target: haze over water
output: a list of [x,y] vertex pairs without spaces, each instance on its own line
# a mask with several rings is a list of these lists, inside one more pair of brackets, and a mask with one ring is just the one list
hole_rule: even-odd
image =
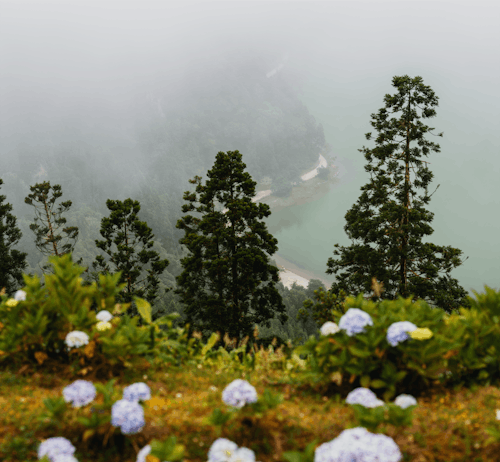
[[[334,275],[325,275],[327,259],[333,256],[334,244],[352,245],[345,232],[345,215],[360,196],[360,188],[370,181],[361,147],[373,148],[377,133],[370,124],[371,116],[384,106],[383,95],[396,93],[391,84],[393,76],[420,76],[439,98],[436,117],[420,120],[443,138],[427,134],[425,139],[440,144],[441,153],[432,152],[425,158],[434,177],[428,188],[430,194],[440,185],[425,208],[435,214],[430,225],[435,232],[422,241],[460,248],[463,264],[449,273],[473,296],[472,289],[482,293],[484,284],[500,288],[500,185],[497,178],[500,170],[500,91],[498,86],[500,33],[498,28],[499,4],[490,1],[445,1],[245,2],[108,2],[1,1],[0,5],[0,160],[9,158],[22,142],[53,144],[77,139],[90,144],[111,144],[123,146],[124,158],[120,158],[120,172],[136,173],[126,163],[127,156],[139,158],[144,154],[136,150],[134,104],[146,91],[161,113],[169,98],[160,99],[162,87],[176,88],[175,97],[180,99],[191,91],[195,78],[202,78],[197,65],[237,49],[241,58],[271,51],[279,58],[267,74],[270,79],[281,75],[300,89],[299,97],[324,129],[325,137],[345,174],[327,196],[306,205],[290,207],[274,214],[266,220],[270,227],[280,222],[290,224],[273,235],[278,239],[279,254],[332,282]],[[101,182],[115,171],[103,169]],[[366,132],[372,132],[372,142],[365,139]],[[134,197],[134,183],[130,183],[130,197]],[[239,148],[228,144],[225,151]]]

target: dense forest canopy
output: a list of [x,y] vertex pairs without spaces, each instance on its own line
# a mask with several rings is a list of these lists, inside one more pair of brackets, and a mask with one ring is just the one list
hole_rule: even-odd
[[[207,59],[199,62],[200,72],[188,74],[189,85],[157,85],[152,89],[147,89],[136,102],[134,142],[115,144],[111,141],[91,144],[89,140],[70,133],[28,134],[23,143],[2,157],[3,193],[12,206],[23,236],[17,249],[27,252],[29,267],[26,272],[42,275],[40,268],[46,263],[46,257],[35,248],[33,232],[28,228],[34,219],[33,210],[23,202],[31,185],[45,181],[61,185],[63,194],[62,200],[72,200],[72,208],[64,215],[69,226],[79,227],[79,238],[73,253],[75,262],[81,258],[87,267],[99,252],[95,245],[102,218],[108,215],[106,199],[123,200],[129,197],[140,202],[141,208],[138,217],[152,228],[155,238],[154,249],[171,263],[160,278],[160,289],[175,286],[175,277],[181,273],[180,260],[187,252],[179,243],[182,233],[174,225],[182,215],[183,193],[191,189],[188,180],[195,175],[204,176],[212,165],[217,152],[238,149],[242,154],[249,173],[258,184],[264,179],[272,181],[271,187],[275,189],[300,181],[299,173],[313,166],[326,147],[323,129],[299,100],[295,89],[282,72],[266,77],[273,64],[273,58],[244,59],[231,55],[219,61]],[[289,311],[289,319],[294,320],[305,299],[312,297],[319,281],[312,281],[308,290],[297,286],[290,292],[279,282],[279,290]],[[317,328],[312,321],[302,325],[293,321],[286,327],[273,320],[273,332],[292,339],[314,333]],[[177,296],[167,293],[153,308],[153,313],[183,312]]]

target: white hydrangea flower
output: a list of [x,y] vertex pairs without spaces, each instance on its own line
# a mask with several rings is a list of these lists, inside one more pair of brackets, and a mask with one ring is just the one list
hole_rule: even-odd
[[105,310],[101,310],[96,316],[96,320],[97,319],[100,321],[106,322],[110,321],[113,317],[113,316],[109,311]]
[[386,336],[388,343],[394,347],[400,342],[406,341],[409,337],[407,333],[413,331],[417,329],[416,325],[408,321],[403,321],[399,322],[396,322],[390,325],[387,331],[387,336]]
[[66,335],[65,341],[69,348],[70,347],[80,347],[80,346],[88,344],[89,340],[89,336],[85,333],[81,331],[72,331]]
[[228,462],[231,457],[238,448],[238,446],[233,442],[225,438],[219,438],[214,441],[209,450],[208,455],[208,462]]
[[321,445],[315,450],[314,462],[349,462],[353,461],[374,462],[398,462],[402,459],[402,455],[398,447],[391,437],[381,434],[373,434],[363,427],[358,427],[345,430],[335,439]]
[[324,323],[320,329],[320,331],[321,335],[325,336],[327,335],[334,334],[340,331],[340,329],[336,323],[329,321],[328,321]]
[[239,408],[243,407],[245,404],[257,402],[257,394],[256,390],[250,383],[245,380],[240,379],[236,379],[223,390],[222,397],[223,401],[227,404]]
[[124,399],[115,402],[112,407],[112,416],[111,425],[120,427],[123,434],[134,434],[140,432],[143,428],[145,424],[144,417],[144,411],[137,401],[128,401]]
[[63,389],[63,394],[65,402],[71,402],[74,407],[78,408],[84,406],[88,404],[94,400],[96,396],[96,389],[92,382],[84,380],[76,380],[71,384]]
[[360,309],[356,308],[349,308],[347,312],[340,318],[339,324],[339,328],[346,330],[347,335],[351,336],[357,333],[364,332],[364,327],[368,325],[373,325],[373,322],[369,314]]
[[38,458],[40,459],[46,455],[51,461],[55,461],[57,456],[67,455],[71,455],[75,452],[75,448],[67,438],[61,437],[53,437],[44,441],[39,445],[38,450]]
[[150,389],[146,383],[142,382],[138,382],[126,387],[123,392],[123,399],[130,401],[134,401],[143,400],[143,401],[151,399]]
[[364,387],[358,387],[349,393],[346,398],[346,404],[359,404],[365,407],[370,408],[386,405],[383,401],[378,399],[374,392],[368,388]]
[[410,406],[417,405],[417,400],[411,395],[405,394],[401,394],[395,399],[394,403],[400,407],[404,409],[405,409]]
[[26,299],[26,292],[22,290],[17,290],[14,296],[14,299],[17,301],[25,301]]

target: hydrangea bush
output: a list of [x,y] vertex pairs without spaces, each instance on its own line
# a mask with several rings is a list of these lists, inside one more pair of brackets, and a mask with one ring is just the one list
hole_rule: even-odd
[[[357,298],[347,297],[346,302],[347,311],[338,319],[338,324],[331,321],[324,323],[320,330],[321,336],[318,341],[313,335],[304,345],[295,348],[295,354],[307,354],[311,370],[304,377],[315,381],[336,382],[338,387],[346,377],[351,385],[380,389],[387,402],[399,391],[403,391],[411,383],[413,387],[422,390],[432,385],[440,376],[442,370],[450,367],[453,371],[483,368],[492,363],[500,350],[500,325],[485,312],[474,308],[470,311],[463,309],[464,318],[457,320],[455,316],[448,316],[438,308],[432,308],[424,301],[412,302],[411,297],[394,301],[386,300],[376,303],[364,300],[361,293]],[[485,343],[480,346],[471,336],[462,336],[467,330],[472,331]],[[497,361],[491,368],[499,376],[499,366]],[[482,378],[492,374],[483,369]],[[469,360],[462,361],[465,354]],[[333,311],[334,317],[340,313]],[[468,343],[469,349],[463,350]],[[457,329],[459,323],[462,328]]]

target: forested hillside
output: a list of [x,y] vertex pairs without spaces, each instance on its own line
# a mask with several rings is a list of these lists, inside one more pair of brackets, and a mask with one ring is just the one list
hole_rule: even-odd
[[[109,215],[106,199],[123,200],[129,197],[140,202],[141,208],[138,217],[152,228],[155,238],[154,250],[171,262],[160,277],[159,299],[153,304],[153,315],[176,311],[182,315],[183,310],[178,297],[171,292],[164,294],[164,288],[175,287],[175,278],[181,271],[180,259],[187,254],[178,241],[185,234],[174,226],[182,216],[183,193],[195,189],[188,181],[196,175],[204,177],[213,164],[217,152],[238,149],[253,180],[259,184],[265,179],[268,188],[286,193],[291,182],[300,182],[299,173],[305,169],[312,168],[325,147],[323,129],[300,101],[293,87],[279,73],[272,78],[265,77],[271,61],[263,59],[240,61],[234,57],[220,62],[202,62],[203,72],[189,76],[189,85],[177,88],[161,87],[146,90],[135,106],[136,128],[127,141],[84,139],[76,133],[63,133],[59,136],[31,132],[12,152],[2,154],[2,166],[0,174],[4,184],[0,192],[13,207],[12,212],[23,235],[17,249],[28,253],[29,273],[42,275],[40,268],[48,260],[34,246],[34,235],[29,227],[35,216],[34,208],[24,203],[32,185],[45,181],[61,185],[63,196],[60,200],[72,200],[71,209],[64,213],[68,226],[78,226],[79,236],[73,255],[76,262],[81,257],[86,267],[101,253],[94,242],[101,238],[99,231],[102,217]],[[296,286],[290,291],[279,282],[278,289],[288,310],[289,320],[286,327],[274,320],[272,330],[260,328],[261,336],[277,334],[287,339],[304,338],[318,330],[311,319],[305,325],[296,321],[296,314],[320,283],[312,280],[308,290]]]

